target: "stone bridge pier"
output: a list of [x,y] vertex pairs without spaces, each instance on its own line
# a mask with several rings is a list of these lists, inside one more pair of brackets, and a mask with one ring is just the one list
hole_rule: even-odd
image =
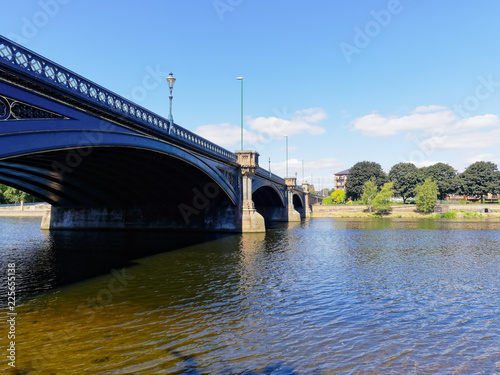
[[[263,174],[261,169],[258,164],[258,160],[259,154],[255,151],[236,151],[235,153],[238,157],[237,161],[240,167],[241,179],[241,204],[242,232],[265,232],[265,227],[266,221],[300,222],[302,218],[310,217],[309,194],[308,183],[305,189],[296,185],[296,178],[292,177],[282,179],[277,183],[267,179]],[[273,176],[269,175],[270,180]]]
[[294,190],[296,187],[296,178],[294,177],[285,177],[285,179],[287,190],[287,195],[288,217],[288,221],[291,222],[300,222],[301,220],[301,215],[295,208],[293,198],[294,194]]
[[241,170],[242,186],[241,184],[242,198],[241,206],[242,212],[242,233],[246,232],[250,233],[255,232],[265,232],[265,222],[264,217],[257,212],[252,197],[252,180],[258,167],[258,158],[259,154],[255,151],[236,151]]

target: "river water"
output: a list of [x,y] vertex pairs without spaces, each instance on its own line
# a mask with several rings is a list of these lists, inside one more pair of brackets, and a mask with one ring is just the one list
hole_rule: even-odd
[[1,272],[1,326],[2,349],[0,369],[9,370],[6,352],[6,292],[7,262],[15,263],[18,303],[16,310],[16,374],[415,374],[500,374],[500,223],[447,221],[361,220],[312,219],[301,223],[276,225],[265,234],[209,235],[120,232],[42,232],[39,219],[0,218]]

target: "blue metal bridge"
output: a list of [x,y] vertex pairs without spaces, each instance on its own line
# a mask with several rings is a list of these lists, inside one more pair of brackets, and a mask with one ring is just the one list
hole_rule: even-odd
[[[52,211],[43,226],[53,229],[123,228],[245,231],[246,216],[252,209],[267,222],[273,220],[290,220],[306,216],[308,192],[295,185],[295,179],[284,179],[259,168],[257,159],[247,166],[243,159],[252,153],[233,153],[152,112],[5,38],[0,36],[0,182],[33,194],[52,205]],[[247,231],[261,231],[262,228],[251,228]]]

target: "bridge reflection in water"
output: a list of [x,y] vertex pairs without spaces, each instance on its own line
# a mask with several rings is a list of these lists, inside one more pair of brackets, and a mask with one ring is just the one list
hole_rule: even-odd
[[269,221],[299,221],[309,215],[313,197],[310,193],[308,183],[297,187],[295,178],[284,179],[260,168],[256,151],[240,151],[233,153],[132,102],[5,38],[0,38],[0,182],[31,193],[52,205],[51,213],[44,219],[42,226],[47,229],[160,229],[242,232],[262,232]]

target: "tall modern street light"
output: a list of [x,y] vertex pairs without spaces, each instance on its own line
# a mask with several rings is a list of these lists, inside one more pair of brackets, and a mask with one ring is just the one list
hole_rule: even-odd
[[170,130],[170,129],[173,125],[172,106],[173,93],[172,95],[172,93],[174,85],[176,81],[176,79],[173,75],[173,73],[169,73],[169,75],[166,79],[170,90],[170,95],[169,97],[170,101],[169,118],[168,116],[169,124],[169,132]]
[[243,77],[237,77],[236,79],[240,81],[241,81],[241,150],[243,150]]

